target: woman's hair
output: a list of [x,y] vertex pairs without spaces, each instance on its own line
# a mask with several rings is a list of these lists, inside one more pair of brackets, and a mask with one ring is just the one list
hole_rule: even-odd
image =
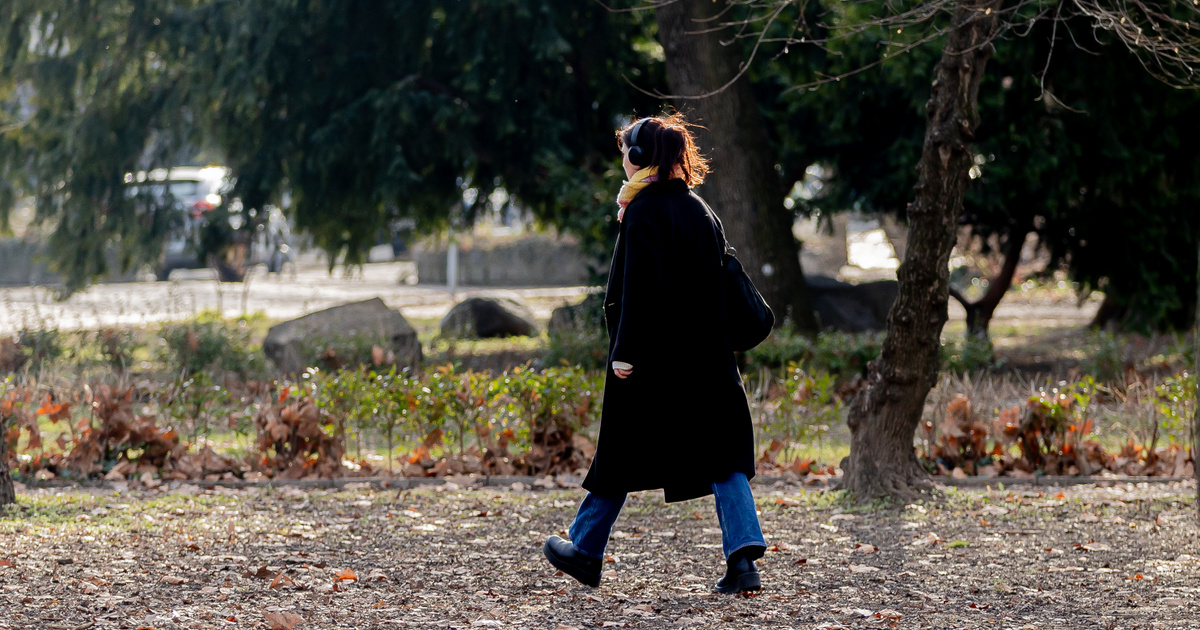
[[[710,172],[709,160],[700,153],[690,128],[694,126],[681,114],[677,112],[669,115],[648,118],[638,132],[638,144],[650,157],[648,166],[658,166],[658,171],[665,178],[680,176],[689,187],[699,186]],[[635,120],[618,131],[617,138],[622,147],[632,146],[631,140],[632,132],[638,121]]]

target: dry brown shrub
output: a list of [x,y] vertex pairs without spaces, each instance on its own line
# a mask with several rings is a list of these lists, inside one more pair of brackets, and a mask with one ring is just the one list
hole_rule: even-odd
[[325,432],[322,425],[322,413],[313,400],[305,397],[288,399],[289,392],[286,388],[275,403],[264,405],[256,420],[258,431],[257,448],[264,454],[261,463],[268,474],[280,479],[307,479],[336,477],[343,476],[345,469],[342,464],[344,449],[340,441]]

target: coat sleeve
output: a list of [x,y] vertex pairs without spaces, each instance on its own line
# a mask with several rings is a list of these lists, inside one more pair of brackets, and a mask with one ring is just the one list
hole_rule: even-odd
[[609,360],[630,363],[636,368],[641,360],[653,352],[653,340],[649,338],[649,330],[655,321],[666,315],[659,312],[663,286],[662,242],[659,228],[641,213],[626,211],[625,216],[625,249],[621,306],[615,341]]

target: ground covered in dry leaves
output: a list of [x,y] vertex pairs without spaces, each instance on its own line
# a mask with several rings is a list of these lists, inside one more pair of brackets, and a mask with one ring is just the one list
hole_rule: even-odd
[[1190,484],[1114,485],[1110,487],[950,489],[936,501],[894,508],[851,507],[838,494],[780,485],[755,487],[770,550],[761,564],[765,588],[758,597],[720,596],[709,591],[723,569],[718,525],[710,499],[667,505],[654,493],[631,496],[614,532],[602,587],[585,588],[551,570],[540,554],[544,537],[564,531],[582,494],[575,489],[432,487],[401,491],[364,487],[335,491],[290,488],[206,489],[186,485],[140,492],[87,489],[27,491],[18,509],[0,516],[0,629],[173,628],[664,628],[1099,628],[1103,629],[1196,628],[1200,611],[1200,542]]

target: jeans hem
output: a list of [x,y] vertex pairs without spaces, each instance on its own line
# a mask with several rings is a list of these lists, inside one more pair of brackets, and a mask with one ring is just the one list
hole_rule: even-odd
[[601,560],[601,562],[604,558],[604,554],[602,553],[598,556],[587,552],[580,548],[572,541],[572,545],[579,554],[592,559]]

